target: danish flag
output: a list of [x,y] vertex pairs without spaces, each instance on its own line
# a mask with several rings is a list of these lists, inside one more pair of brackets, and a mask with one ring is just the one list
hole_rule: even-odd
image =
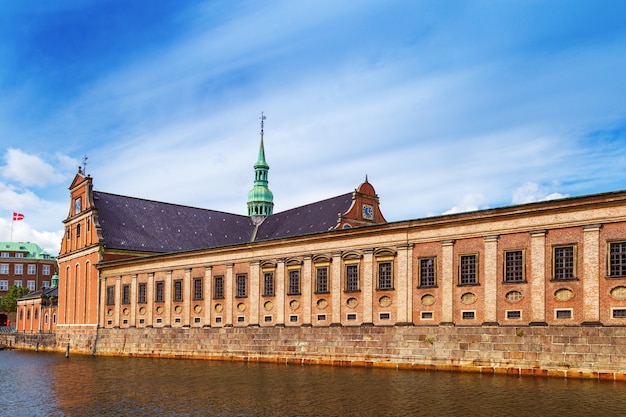
[[24,215],[20,213],[13,212],[13,221],[19,221],[24,219]]

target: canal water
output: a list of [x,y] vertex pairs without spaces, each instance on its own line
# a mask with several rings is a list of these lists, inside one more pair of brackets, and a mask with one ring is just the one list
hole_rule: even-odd
[[306,366],[187,360],[106,357],[74,355],[66,359],[64,354],[15,351],[0,351],[0,415],[7,416],[381,416],[626,416],[626,383],[548,378],[524,378],[496,375],[317,366]]

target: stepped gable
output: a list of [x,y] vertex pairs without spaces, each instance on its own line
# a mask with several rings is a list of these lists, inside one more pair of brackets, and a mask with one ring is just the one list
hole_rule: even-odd
[[251,240],[253,224],[249,217],[210,210],[123,196],[97,191],[93,191],[94,203],[98,211],[98,219],[106,248],[153,252],[172,252],[224,246],[247,242]]
[[345,213],[350,207],[352,203],[353,193],[349,193],[338,196],[306,205],[275,214],[266,218],[259,226],[255,240],[258,241],[296,236],[321,232],[333,229],[337,226],[340,214]]

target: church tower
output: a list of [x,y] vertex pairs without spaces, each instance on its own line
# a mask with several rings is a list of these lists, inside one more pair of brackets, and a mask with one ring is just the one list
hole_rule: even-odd
[[261,142],[257,161],[254,166],[255,173],[254,188],[249,191],[247,204],[248,208],[248,214],[256,224],[260,223],[268,216],[272,215],[273,211],[273,194],[268,187],[268,176],[269,166],[265,159],[264,144],[263,140],[264,130],[264,122],[266,118],[262,112],[261,119]]

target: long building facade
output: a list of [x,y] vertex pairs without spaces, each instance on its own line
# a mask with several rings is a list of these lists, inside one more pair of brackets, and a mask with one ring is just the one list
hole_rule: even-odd
[[[292,337],[326,337],[327,347],[340,357],[342,349],[331,340],[359,340],[350,360],[368,360],[372,355],[398,361],[428,362],[427,351],[436,341],[426,334],[437,333],[443,342],[454,332],[458,349],[438,355],[449,363],[482,363],[485,350],[501,350],[498,363],[511,363],[508,350],[480,340],[486,335],[518,338],[537,331],[522,366],[539,368],[568,362],[566,347],[556,356],[540,341],[555,334],[569,334],[571,328],[591,338],[585,329],[595,329],[603,350],[611,350],[601,368],[624,374],[626,353],[614,347],[626,328],[626,191],[622,191],[389,223],[381,212],[378,195],[367,178],[352,192],[273,214],[273,195],[268,187],[268,168],[262,138],[253,189],[248,196],[248,216],[129,197],[93,190],[92,178],[79,170],[70,187],[71,204],[60,254],[56,344],[91,353],[156,355],[167,350],[172,356],[185,353],[158,340],[168,331],[168,340],[193,334],[205,341],[194,347],[210,357],[210,341],[225,331],[251,339],[280,337],[280,331],[269,336],[261,329],[295,329]],[[264,346],[240,355],[280,356],[280,341],[274,341],[273,349]],[[577,367],[595,369],[597,360],[578,353]],[[229,346],[227,341],[213,347],[226,357],[236,351],[238,346]],[[296,340],[291,354],[315,355],[315,347],[303,348]],[[126,341],[139,334],[142,340],[130,351]],[[417,356],[406,339],[414,336],[421,353]],[[377,346],[376,335],[384,333],[389,340]],[[612,329],[604,340],[600,329]]]

